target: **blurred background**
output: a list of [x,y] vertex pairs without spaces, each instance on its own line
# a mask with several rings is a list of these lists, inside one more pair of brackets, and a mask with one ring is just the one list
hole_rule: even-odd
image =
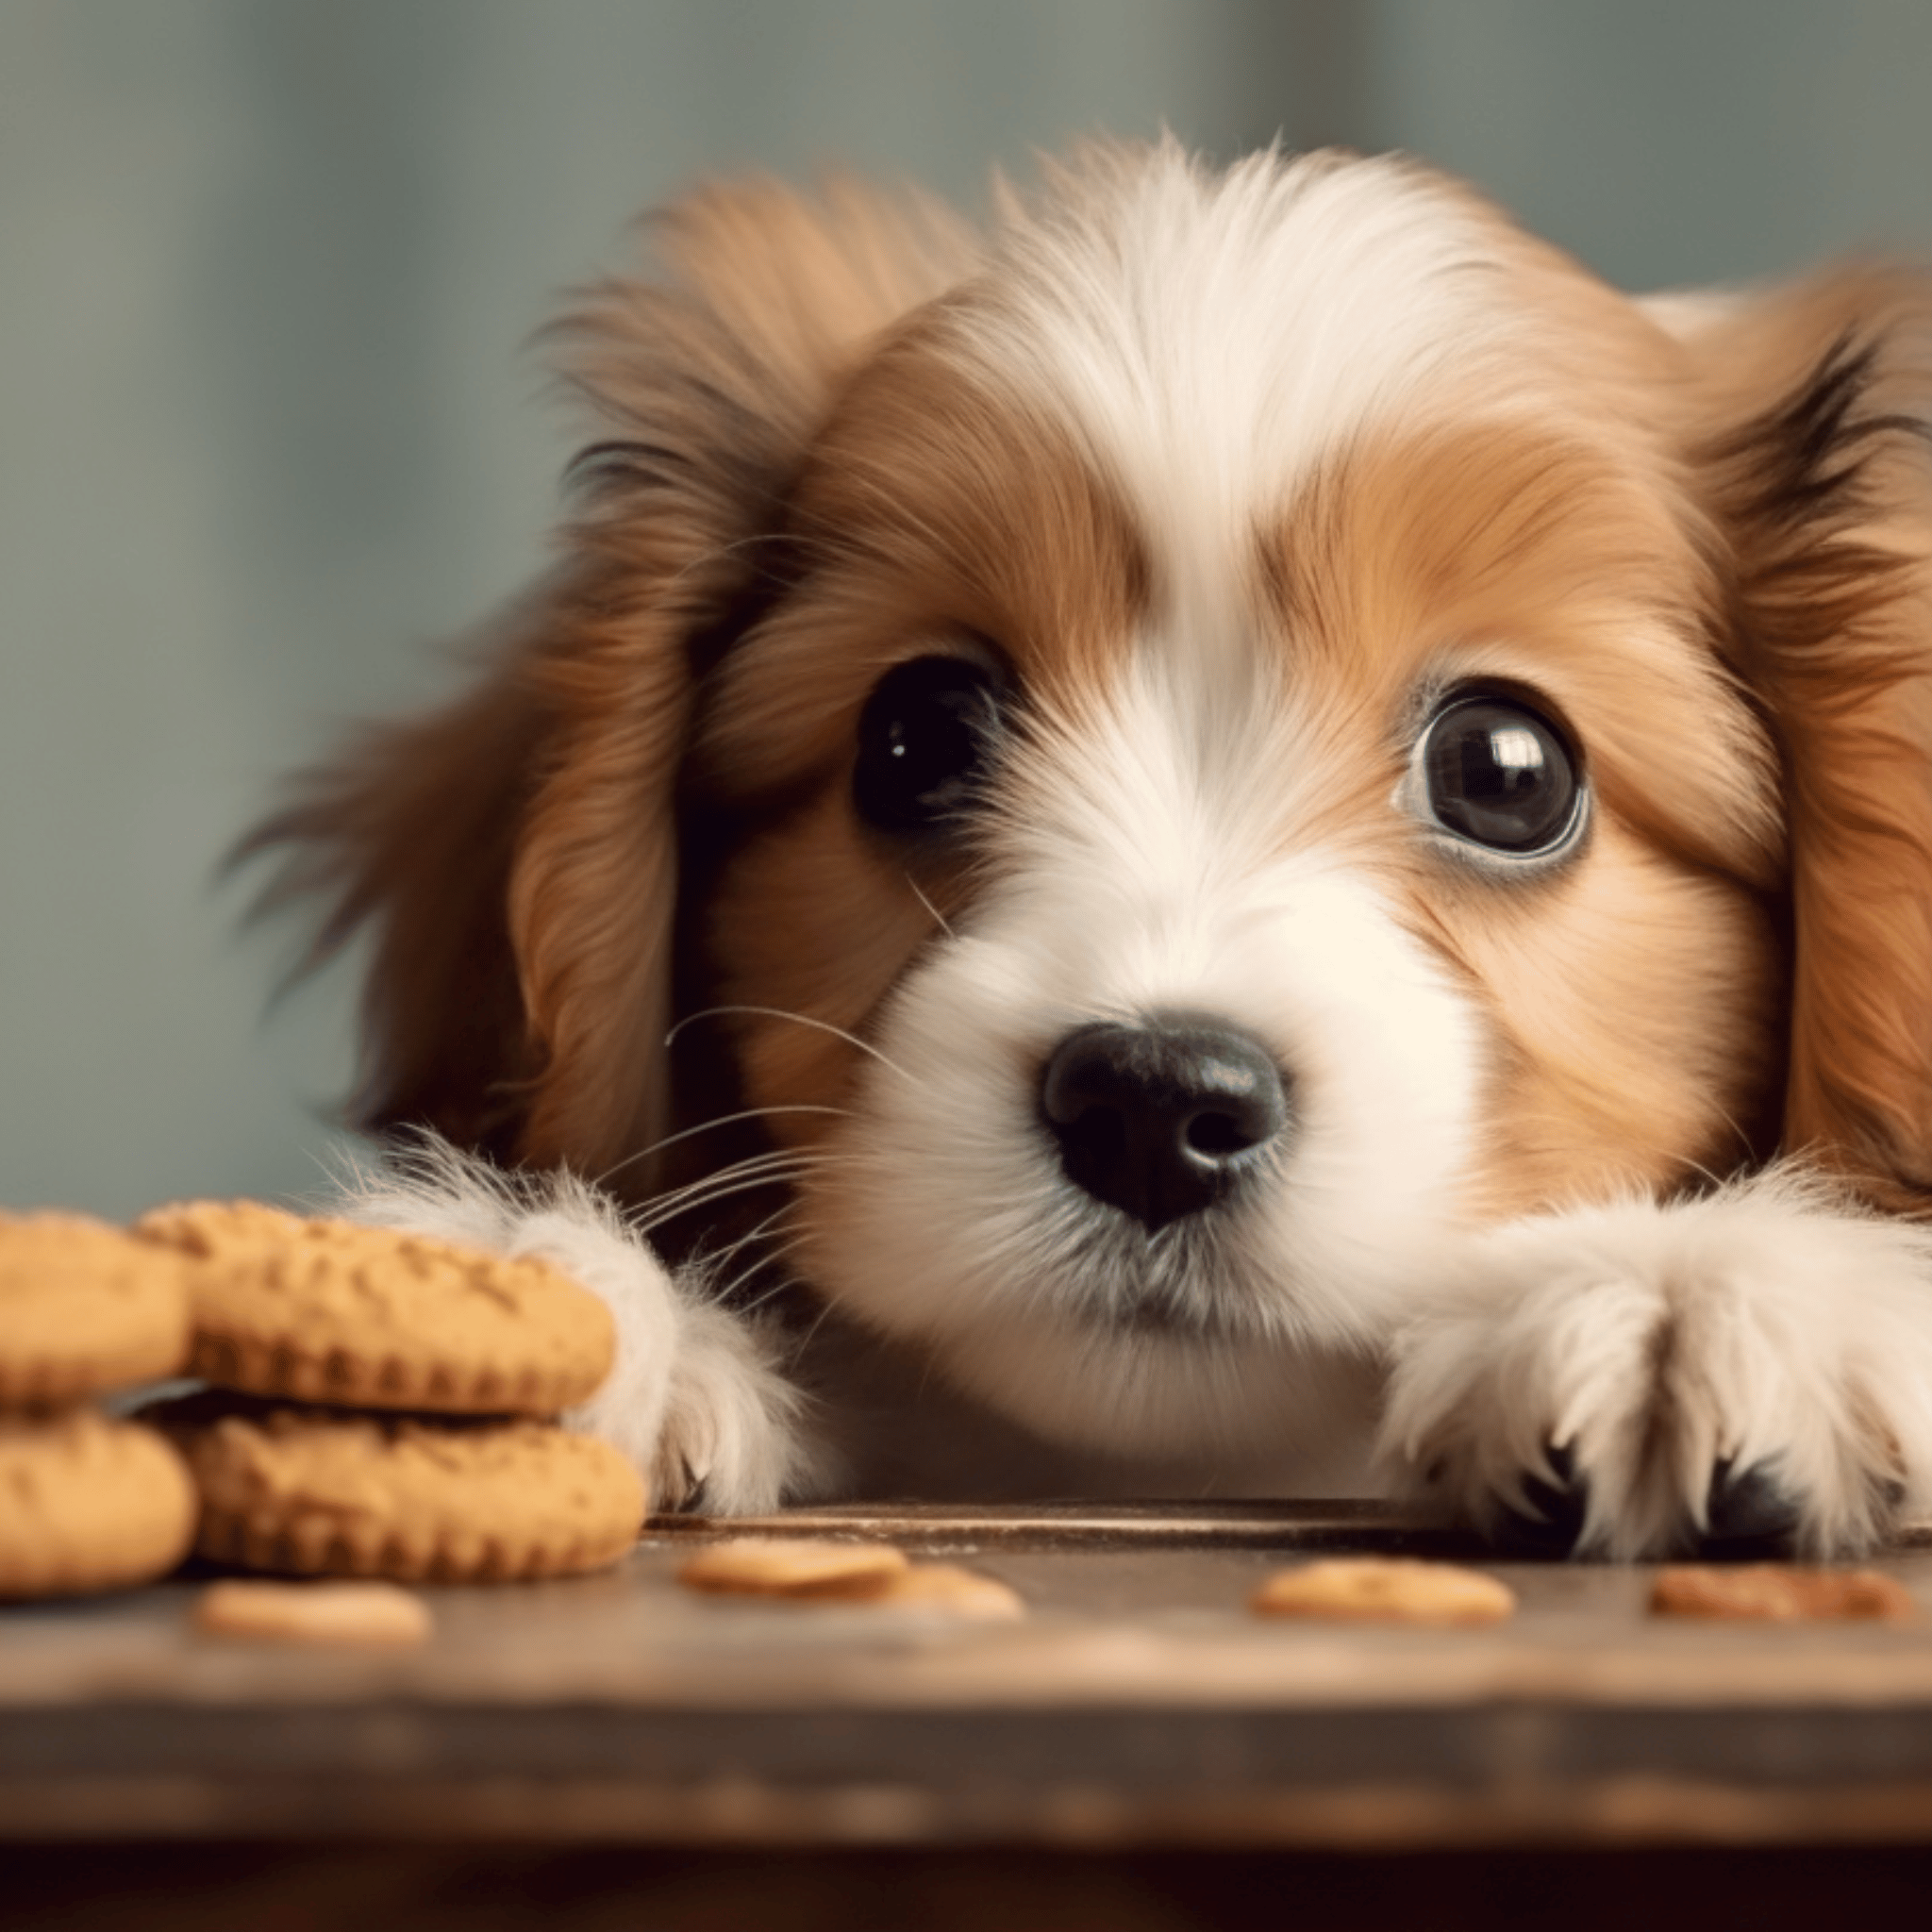
[[321,1185],[328,1110],[352,1068],[353,976],[337,971],[270,1006],[295,934],[242,930],[247,886],[216,881],[220,858],[291,766],[316,756],[346,720],[432,696],[444,675],[437,645],[480,619],[539,563],[563,446],[525,340],[571,282],[625,258],[629,218],[705,172],[854,163],[980,203],[991,163],[1024,175],[1032,153],[1091,131],[1177,134],[1224,158],[1270,140],[1407,147],[1466,175],[1615,279],[1640,286],[1757,276],[1865,244],[1932,251],[1932,8],[1919,0],[0,0],[0,1204],[65,1203],[117,1216],[176,1193],[301,1194]]

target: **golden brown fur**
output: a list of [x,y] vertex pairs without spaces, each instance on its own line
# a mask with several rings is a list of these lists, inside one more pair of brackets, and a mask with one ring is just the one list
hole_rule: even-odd
[[[1275,858],[1316,851],[1354,869],[1474,1019],[1484,1043],[1456,1224],[1472,1229],[1636,1194],[1653,1200],[1796,1155],[1892,1215],[1932,1210],[1932,284],[1914,273],[1851,266],[1762,291],[1632,303],[1455,189],[1441,189],[1484,243],[1486,286],[1525,326],[1514,350],[1335,436],[1280,491],[1241,507],[1229,606],[1257,645],[1249,710],[1277,713],[1303,768],[1281,774]],[[594,420],[555,569],[506,623],[480,682],[439,712],[375,735],[306,785],[254,842],[291,853],[273,896],[322,895],[324,949],[372,932],[362,1125],[425,1125],[508,1163],[573,1169],[638,1202],[761,1144],[841,1159],[880,1025],[914,972],[998,887],[1002,838],[902,849],[858,821],[850,796],[855,723],[882,673],[932,650],[995,662],[1027,696],[997,808],[1013,825],[1182,600],[1173,534],[1094,425],[1041,390],[1039,355],[1008,384],[984,347],[1028,312],[1001,279],[1057,245],[1018,201],[987,237],[924,203],[840,185],[816,200],[761,184],[701,191],[658,225],[658,279],[612,279],[582,298],[556,338]],[[1575,858],[1519,874],[1445,856],[1393,804],[1426,704],[1469,680],[1534,692],[1583,747],[1593,817]],[[1059,223],[1079,225],[1143,164],[1117,155],[1058,179]],[[755,1131],[664,1141],[742,1108],[765,1111]],[[839,1241],[856,1243],[854,1199],[841,1196]]]
[[[597,1171],[648,1144],[673,1118],[660,1074],[677,885],[674,803],[708,671],[699,766],[729,797],[802,786],[817,795],[742,860],[717,920],[718,996],[860,1025],[932,923],[913,893],[854,850],[835,798],[843,730],[874,666],[841,640],[890,640],[947,625],[1000,637],[1033,675],[1106,652],[1140,595],[1133,532],[1074,454],[923,357],[917,313],[974,266],[974,241],[934,209],[841,186],[820,206],[766,185],[694,196],[659,227],[670,284],[608,283],[559,328],[570,372],[611,433],[587,452],[562,563],[511,622],[489,677],[445,711],[375,736],[258,835],[301,852],[281,889],[334,895],[331,941],[365,921],[376,929],[363,1119],[425,1123],[521,1160]],[[1932,568],[1922,419],[1931,387],[1923,284],[1857,270],[1744,303],[1676,341],[1628,346],[1586,416],[1621,425],[1616,441],[1490,429],[1354,452],[1262,536],[1274,587],[1310,655],[1295,673],[1400,680],[1437,638],[1507,635],[1535,648],[1555,693],[1585,718],[1609,817],[1595,904],[1557,888],[1463,921],[1452,890],[1416,917],[1520,1040],[1497,1108],[1514,1124],[1493,1192],[1500,1211],[1574,1192],[1587,1171],[1658,1181],[1745,1154],[1780,1053],[1764,1008],[1791,974],[1788,1145],[1821,1148],[1892,1206],[1910,1205],[1932,1177]],[[836,1094],[849,1051],[824,1036],[755,1028],[758,1090],[788,1102]],[[1719,986],[1683,1010],[1727,1008],[1709,1038],[1630,1034],[1634,994],[1691,976]],[[741,655],[729,643],[808,556],[811,595]],[[1652,651],[1659,704],[1631,708],[1632,650]],[[1766,937],[1764,902],[1788,891],[1789,968]],[[1372,684],[1348,695],[1375,717],[1390,690]],[[831,932],[868,936],[842,956]]]

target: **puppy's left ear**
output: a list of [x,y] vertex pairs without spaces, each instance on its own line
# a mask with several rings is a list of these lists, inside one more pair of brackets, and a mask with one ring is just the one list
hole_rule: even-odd
[[564,557],[526,644],[526,676],[549,725],[532,770],[507,883],[508,925],[529,1038],[517,1158],[600,1174],[621,1161],[639,1191],[657,1179],[646,1151],[667,1133],[675,1103],[664,1046],[674,1015],[675,938],[680,903],[681,763],[709,670],[786,585],[785,504],[798,466],[851,375],[888,332],[977,265],[978,241],[933,203],[835,182],[816,198],[755,181],[700,189],[656,220],[657,274],[610,280],[587,292],[553,334],[562,370],[590,405],[596,438],[577,459],[578,509],[564,533]]
[[1701,403],[1697,463],[1717,528],[1720,649],[1761,708],[1780,759],[1789,842],[1790,1027],[1782,1145],[1813,1157],[1890,1211],[1932,1213],[1932,279],[1905,271],[1849,268],[1764,294],[1663,311],[1692,354]]
[[484,676],[444,707],[375,732],[303,780],[241,852],[280,858],[263,905],[319,899],[325,909],[310,965],[359,936],[369,941],[362,1077],[351,1117],[370,1131],[422,1125],[501,1159],[601,1175],[622,1163],[626,1192],[649,1193],[659,1178],[647,1152],[667,1137],[676,1098],[664,1045],[674,1019],[684,838],[681,768],[708,671],[784,585],[786,495],[811,440],[875,341],[977,266],[980,242],[966,225],[922,199],[835,183],[816,197],[757,181],[701,189],[658,219],[652,267],[588,290],[554,334],[560,368],[590,407],[591,428],[556,563],[493,626]]

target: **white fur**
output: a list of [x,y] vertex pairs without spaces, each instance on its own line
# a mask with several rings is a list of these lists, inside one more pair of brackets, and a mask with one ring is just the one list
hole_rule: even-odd
[[[1218,174],[1172,142],[1124,166],[1091,162],[1042,212],[1014,209],[983,299],[960,318],[958,354],[987,381],[1074,426],[1159,549],[1175,608],[1225,606],[1247,579],[1246,551],[1256,517],[1272,513],[1342,441],[1423,407],[1441,413],[1463,406],[1484,375],[1491,413],[1529,407],[1528,325],[1493,275],[1494,233],[1445,182],[1394,156],[1338,166],[1333,156],[1257,156]],[[1235,621],[1190,626],[1189,646],[1200,655],[1240,629]]]
[[[1491,1523],[1559,1445],[1589,1485],[1585,1546],[1622,1557],[1674,1548],[1702,1526],[1713,1466],[1761,1467],[1792,1496],[1807,1550],[1853,1550],[1883,1528],[1893,1483],[1914,1506],[1932,1499],[1932,1234],[1856,1211],[1790,1169],[1675,1205],[1631,1199],[1472,1233],[1465,1222],[1497,1048],[1479,1003],[1400,919],[1390,853],[1421,838],[1394,773],[1362,823],[1340,833],[1319,808],[1356,774],[1293,671],[1257,571],[1256,537],[1328,457],[1380,424],[1541,409],[1535,319],[1516,309],[1487,215],[1407,163],[1256,160],[1216,177],[1171,145],[1087,166],[1032,211],[1012,208],[978,278],[938,325],[948,354],[1074,441],[1119,491],[1151,563],[1150,610],[1106,683],[1054,710],[1038,694],[1006,766],[969,905],[921,951],[881,1013],[847,1108],[801,1183],[793,1233],[811,1282],[841,1314],[924,1353],[938,1373],[1046,1436],[1139,1457],[1273,1460],[1284,1491],[1347,1443],[1370,1451],[1375,1391],[1363,1365],[1390,1364],[1379,1455],[1390,1481],[1445,1494],[1464,1516]],[[525,1184],[439,1149],[357,1185],[354,1212],[558,1262],[609,1301],[621,1332],[617,1371],[574,1419],[626,1448],[666,1499],[694,1488],[718,1510],[759,1510],[824,1479],[772,1339],[713,1303],[702,1270],[672,1275],[594,1191],[569,1177]],[[1294,1128],[1274,1172],[1240,1200],[1149,1239],[1069,1182],[1038,1109],[1041,1063],[1070,1029],[1175,1008],[1209,1011],[1258,1039],[1289,1074]],[[1653,305],[1659,325],[1690,336],[1720,310],[1683,299]],[[1501,655],[1508,642],[1442,637],[1418,650]]]
[[672,1507],[695,1497],[722,1514],[755,1513],[818,1487],[819,1464],[802,1425],[804,1399],[780,1372],[772,1337],[712,1304],[702,1269],[670,1273],[608,1198],[567,1173],[512,1177],[432,1138],[374,1168],[358,1168],[345,1177],[336,1210],[370,1224],[408,1229],[494,1253],[544,1259],[598,1294],[611,1310],[617,1329],[616,1363],[601,1389],[564,1419],[622,1449],[645,1477],[654,1507]]
[[[861,1103],[807,1213],[803,1244],[810,1272],[867,1324],[933,1348],[947,1374],[1045,1435],[1145,1454],[1274,1451],[1286,1462],[1342,1424],[1325,1397],[1338,1357],[1374,1351],[1424,1257],[1457,1218],[1484,1049],[1476,1014],[1391,915],[1365,866],[1294,837],[1325,779],[1322,746],[1273,700],[1230,707],[1208,731],[1174,675],[1138,670],[1092,718],[1041,727],[1014,779],[1016,801],[991,840],[991,884],[966,922],[910,972],[883,1020]],[[1056,1041],[1079,1025],[1177,1008],[1209,1011],[1256,1035],[1290,1073],[1295,1127],[1280,1178],[1209,1229],[1176,1225],[1153,1244],[1068,1182],[1037,1115],[1039,1070]],[[1129,1320],[1137,1306],[1155,1307],[1171,1332]]]
[[1466,1244],[1419,1287],[1418,1307],[1396,1335],[1382,1447],[1399,1479],[1443,1492],[1469,1520],[1492,1523],[1500,1506],[1522,1507],[1522,1475],[1547,1472],[1546,1447],[1568,1449],[1589,1492],[1580,1547],[1618,1558],[1667,1552],[1703,1527],[1713,1465],[1764,1470],[1796,1505],[1801,1547],[1821,1557],[1866,1545],[1898,1507],[1924,1507],[1932,1463],[1932,1231],[1848,1208],[1800,1171],[1784,1167],[1674,1205],[1638,1200],[1527,1219]]

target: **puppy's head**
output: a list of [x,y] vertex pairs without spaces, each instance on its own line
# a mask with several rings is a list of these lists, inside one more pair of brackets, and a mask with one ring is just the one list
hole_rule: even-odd
[[1374,1345],[1441,1241],[1516,1212],[1722,1172],[1786,1144],[1809,1149],[1893,1204],[1918,1200],[1932,1142],[1932,720],[1927,708],[1926,296],[1912,281],[1848,273],[1760,297],[1633,305],[1444,181],[1403,162],[1261,158],[1217,177],[1171,148],[1088,155],[978,237],[925,206],[842,192],[811,205],[771,188],[701,194],[664,226],[668,279],[597,290],[564,328],[571,368],[600,417],[556,573],[515,617],[490,675],[452,709],[377,737],[270,827],[297,849],[289,882],[333,894],[336,934],[375,924],[366,1119],[425,1122],[523,1161],[564,1162],[640,1194],[706,1169],[712,1119],[751,1109],[791,1187],[791,1250],[818,1290],[1032,1422],[1088,1439],[1158,1449],[1277,1428],[1285,1361]]

